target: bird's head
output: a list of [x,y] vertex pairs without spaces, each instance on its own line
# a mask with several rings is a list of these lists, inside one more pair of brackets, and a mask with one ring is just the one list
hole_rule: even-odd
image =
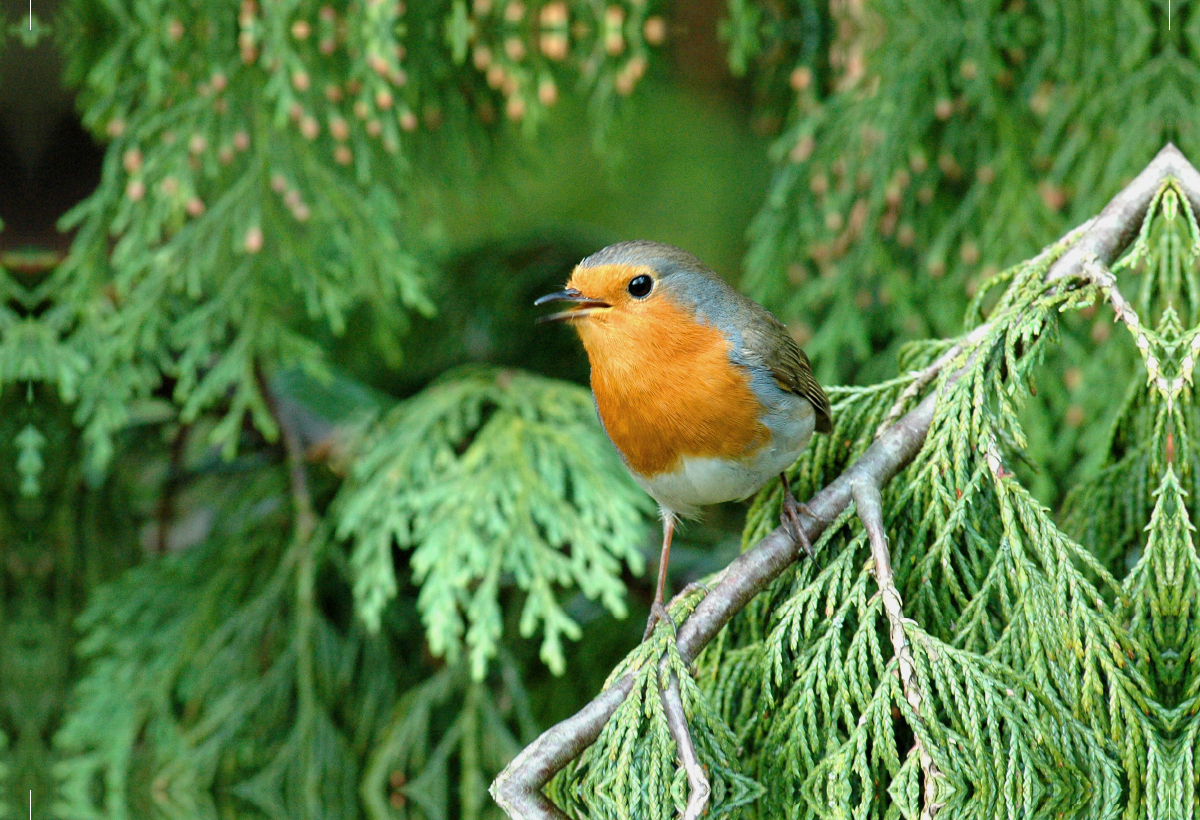
[[555,302],[568,303],[566,309],[540,318],[538,322],[568,322],[574,325],[586,342],[589,336],[606,331],[633,331],[638,325],[667,323],[680,314],[680,308],[695,300],[687,297],[697,282],[710,281],[716,277],[695,257],[673,246],[645,241],[630,241],[609,246],[583,260],[574,270],[564,290],[541,297],[534,304],[539,305]]

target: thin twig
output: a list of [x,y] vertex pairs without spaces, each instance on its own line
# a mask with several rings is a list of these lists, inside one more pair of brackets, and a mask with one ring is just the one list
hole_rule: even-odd
[[684,820],[697,820],[706,809],[711,791],[709,783],[702,767],[698,760],[688,726],[682,701],[680,683],[676,672],[671,670],[667,687],[661,691],[661,701],[665,712],[667,724],[671,734],[676,743],[678,756],[685,770],[689,786],[689,796],[684,815]]
[[[878,485],[864,481],[858,481],[851,487],[857,513],[868,536],[872,555],[874,571],[883,605],[889,624],[889,633],[905,699],[912,709],[917,721],[923,721],[921,714],[923,697],[905,628],[902,599],[894,581],[887,539],[882,520],[882,497]],[[938,802],[936,781],[941,777],[941,773],[920,738],[920,733],[914,731],[914,749],[918,755],[924,778],[924,808],[921,815],[922,820],[933,820],[942,804]]]
[[[1151,350],[1153,344],[1149,334],[1144,328],[1136,311],[1119,289],[1114,275],[1102,261],[1093,256],[1087,256],[1082,263],[1079,276],[1094,285],[1104,294],[1114,311],[1114,320],[1123,323],[1131,335],[1147,370],[1148,379],[1166,399],[1169,409],[1173,408],[1175,399],[1182,391],[1185,381],[1190,381],[1191,373],[1190,365],[1194,360],[1184,362],[1180,374],[1170,380],[1162,371],[1158,357]],[[1192,338],[1189,353],[1200,349],[1200,333]]]
[[[633,674],[627,672],[575,715],[546,730],[502,771],[490,788],[491,795],[512,820],[568,820],[541,792],[548,780],[594,742],[633,687]],[[1173,145],[1168,144],[1133,182],[1114,197],[1098,216],[1070,233],[1080,235],[1048,271],[1046,282],[1077,276],[1089,255],[1110,265],[1135,236],[1154,193],[1167,176],[1176,178],[1195,210],[1200,211],[1200,172],[1196,171]],[[687,665],[752,598],[798,558],[799,548],[782,525],[729,564],[710,584],[710,591],[678,628],[676,638],[680,658]],[[833,520],[848,506],[855,481],[881,488],[917,455],[924,443],[938,399],[935,391],[876,438],[860,459],[806,503],[822,521],[803,516],[804,531],[810,542],[817,541],[828,522]],[[949,375],[947,381],[958,379],[958,374]]]
[[898,419],[902,416],[906,408],[943,369],[951,364],[963,351],[975,346],[991,329],[991,323],[987,322],[980,325],[948,349],[931,364],[920,370],[910,372],[913,380],[900,395],[876,430],[875,435],[876,439]]
[[[296,555],[296,602],[295,625],[296,680],[298,696],[297,731],[311,733],[317,707],[313,641],[316,617],[315,592],[316,563],[312,535],[317,525],[304,457],[302,440],[295,414],[282,407],[277,395],[273,392],[260,364],[255,362],[255,375],[259,388],[280,431],[289,473],[290,488],[293,505],[294,550]],[[311,814],[320,815],[319,778],[309,777],[303,783],[303,803]]]

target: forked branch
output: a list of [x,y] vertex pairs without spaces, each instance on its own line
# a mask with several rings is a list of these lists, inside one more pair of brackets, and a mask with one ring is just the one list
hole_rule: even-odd
[[[897,664],[903,693],[917,720],[922,721],[921,710],[923,698],[906,632],[902,598],[895,584],[886,535],[883,524],[881,491],[877,486],[860,480],[851,487],[857,513],[868,536],[872,555],[873,568],[889,627],[889,634]],[[918,755],[925,782],[925,800],[921,820],[933,820],[941,806],[937,801],[936,782],[941,773],[920,738],[920,733],[914,732],[914,750]]]
[[[512,820],[567,820],[566,815],[542,793],[543,786],[560,770],[592,744],[634,686],[632,672],[616,680],[581,711],[549,729],[521,752],[497,778],[489,791]],[[1094,218],[1066,237],[1072,244],[1049,269],[1046,282],[1089,278],[1082,265],[1090,259],[1109,266],[1135,237],[1155,193],[1169,176],[1175,179],[1196,211],[1200,211],[1200,175],[1173,145],[1167,144],[1153,161]],[[690,664],[709,641],[756,595],[802,554],[785,527],[779,527],[729,564],[709,585],[709,592],[677,629],[677,648],[683,663]],[[936,409],[937,395],[935,391],[881,432],[863,456],[806,503],[822,520],[804,519],[804,530],[810,542],[818,540],[826,525],[847,508],[856,485],[880,490],[917,455],[923,445]],[[945,353],[932,367],[918,373],[920,384],[905,401],[914,397],[966,348]],[[682,758],[686,746],[694,757],[688,733],[671,728]],[[699,803],[700,786],[689,769],[690,805]],[[919,696],[919,689],[908,685],[904,689],[911,705],[910,691]],[[927,791],[925,812],[930,815],[934,809]],[[927,776],[936,771],[923,761]],[[897,597],[896,616],[903,618]],[[957,372],[947,378],[948,383],[959,378]]]
[[667,687],[662,690],[661,697],[669,730],[676,743],[679,758],[684,767],[689,786],[689,796],[684,815],[684,820],[698,820],[707,807],[710,794],[710,786],[703,769],[696,755],[694,745],[691,738],[682,701],[680,683],[676,673],[671,670]]

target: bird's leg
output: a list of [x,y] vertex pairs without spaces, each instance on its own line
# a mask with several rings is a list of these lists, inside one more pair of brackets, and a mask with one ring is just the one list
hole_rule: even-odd
[[799,543],[810,560],[816,563],[816,557],[811,544],[804,529],[801,519],[802,514],[807,515],[818,521],[827,521],[815,513],[805,504],[796,500],[792,494],[786,473],[780,473],[784,491],[781,512],[781,522],[789,531],[795,540]]
[[659,620],[671,621],[664,605],[664,597],[670,551],[674,530],[677,518],[674,512],[662,508],[664,534],[659,567],[656,591],[643,639],[649,638]]

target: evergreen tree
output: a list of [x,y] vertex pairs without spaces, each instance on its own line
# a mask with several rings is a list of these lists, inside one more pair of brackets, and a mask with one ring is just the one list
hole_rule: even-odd
[[[729,3],[723,43],[771,147],[714,141],[723,123],[688,114],[675,73],[642,83],[664,41],[689,39],[690,7],[637,0],[417,0],[193,2],[68,0],[50,19],[8,20],[0,47],[18,50],[55,38],[84,124],[105,147],[99,186],[60,222],[74,236],[64,259],[35,247],[0,253],[0,521],[6,583],[0,640],[0,774],[6,812],[33,806],[59,818],[316,818],[647,817],[1192,817],[1196,810],[1197,673],[1192,601],[1200,584],[1193,368],[1200,351],[1200,193],[1197,79],[1200,13],[1151,1]],[[834,399],[834,432],[817,438],[789,473],[796,493],[829,519],[812,531],[818,562],[804,562],[778,524],[778,486],[682,532],[674,568],[704,579],[672,603],[672,619],[639,645],[652,507],[625,472],[597,422],[576,340],[533,328],[532,298],[560,284],[578,259],[616,237],[593,226],[510,215],[516,197],[585,186],[573,146],[535,193],[519,190],[535,148],[580,135],[631,197],[657,203],[655,219],[618,223],[651,233],[672,223],[729,272],[744,197],[756,197],[742,287],[788,321]],[[681,142],[713,148],[711,159],[654,177],[627,169],[666,166]],[[655,110],[663,129],[630,135],[628,102]],[[760,186],[753,165],[764,152],[774,175]]]
[[[524,678],[541,663],[516,636],[540,631],[544,664],[563,671],[563,640],[580,637],[573,587],[617,616],[625,613],[624,569],[640,570],[646,505],[607,448],[585,391],[575,385],[499,368],[454,371],[403,404],[362,384],[332,360],[347,334],[377,362],[401,368],[404,331],[435,313],[442,264],[478,273],[479,260],[438,261],[445,249],[417,234],[421,186],[441,177],[463,187],[518,138],[535,138],[562,96],[587,105],[597,140],[638,85],[665,25],[645,3],[359,3],[117,4],[77,0],[53,20],[86,125],[107,144],[100,186],[61,222],[77,233],[62,264],[18,252],[21,274],[4,276],[0,345],[5,425],[7,567],[27,595],[8,606],[9,657],[30,641],[8,720],[27,749],[14,752],[10,797],[36,782],[38,803],[61,817],[354,817],[495,815],[484,787],[537,727]],[[415,589],[392,563],[391,539],[403,529],[414,552]],[[512,259],[508,268],[539,288],[564,270]],[[20,722],[39,681],[53,696],[33,722]],[[503,291],[495,313],[510,324],[518,293]],[[58,624],[53,640],[33,639],[44,622]],[[41,600],[36,585],[52,582],[57,594]],[[394,498],[398,470],[411,493]],[[72,625],[82,636],[72,670]],[[438,329],[413,342],[428,351]],[[414,365],[408,385],[430,380]],[[53,733],[52,759],[37,745]],[[344,502],[334,497],[348,464]],[[397,507],[371,506],[372,491]],[[461,484],[444,482],[455,461]],[[503,623],[520,600],[523,618]],[[350,550],[335,533],[361,541]]]
[[752,72],[764,117],[781,128],[772,150],[776,170],[764,205],[751,229],[752,247],[746,261],[746,290],[786,318],[795,320],[822,377],[865,382],[893,374],[898,345],[907,340],[956,333],[964,306],[986,281],[1092,215],[1170,140],[1192,158],[1200,148],[1196,64],[1189,58],[1200,41],[1200,21],[1185,5],[1168,24],[1166,4],[1138,2],[854,2],[771,4],[733,0],[726,29],[733,69]]
[[[904,347],[908,374],[876,385],[833,389],[834,431],[803,455],[791,471],[793,485],[815,494],[809,504],[831,523],[813,525],[818,563],[796,560],[804,555],[779,521],[780,488],[760,492],[746,522],[746,553],[699,589],[671,604],[674,621],[628,655],[590,706],[542,735],[500,777],[492,791],[513,818],[560,817],[536,790],[554,775],[548,794],[579,817],[726,815],[752,817],[930,817],[1191,816],[1196,802],[1194,639],[1189,590],[1199,561],[1193,535],[1197,493],[1192,376],[1200,339],[1197,317],[1200,175],[1170,146],[1101,216],[987,283],[1000,292],[990,310],[970,319],[961,336]],[[1009,468],[1028,447],[1016,410],[1033,395],[1032,377],[1062,337],[1065,317],[1099,303],[1110,307],[1141,367],[1110,395],[1119,409],[1094,475],[1069,494],[1059,524]],[[1122,258],[1122,235],[1136,238]]]

